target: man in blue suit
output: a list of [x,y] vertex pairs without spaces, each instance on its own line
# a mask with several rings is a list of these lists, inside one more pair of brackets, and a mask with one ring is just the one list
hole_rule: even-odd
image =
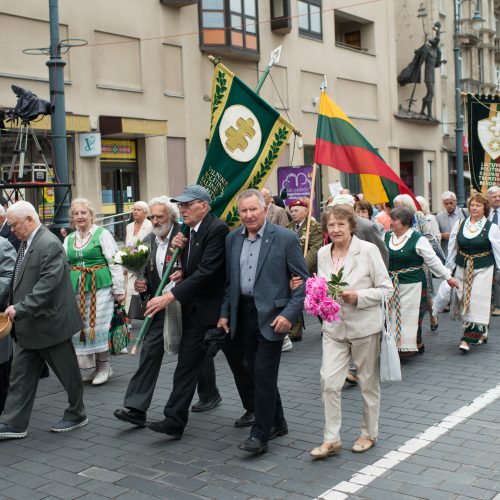
[[226,287],[218,325],[231,335],[231,339],[244,354],[255,385],[255,422],[251,429],[250,436],[237,447],[251,453],[262,453],[268,450],[268,440],[288,433],[277,383],[282,344],[285,336],[302,310],[305,296],[305,284],[291,292],[289,284],[292,276],[299,276],[305,283],[308,273],[297,235],[291,231],[266,221],[266,206],[262,193],[251,188],[238,195],[238,208],[242,226],[226,236]]

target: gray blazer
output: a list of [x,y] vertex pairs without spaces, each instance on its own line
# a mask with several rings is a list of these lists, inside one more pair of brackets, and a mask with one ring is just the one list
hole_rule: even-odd
[[9,303],[14,305],[16,312],[14,327],[16,340],[24,349],[42,349],[58,344],[70,338],[82,329],[83,325],[69,276],[69,267],[66,254],[62,245],[57,237],[42,226],[35,235],[26,253],[20,269],[16,287],[11,281]]
[[[438,223],[439,229],[441,233],[451,233],[452,229],[447,211],[445,210],[436,214],[436,219]],[[467,209],[462,208],[458,207],[459,216],[459,220],[465,219],[469,214]],[[448,244],[449,240],[441,239],[441,247],[443,251],[446,257],[448,253]]]
[[389,261],[389,253],[387,248],[383,240],[380,236],[377,224],[370,221],[357,215],[356,216],[356,220],[357,228],[355,234],[358,239],[369,242],[375,245],[379,250],[385,265],[387,268]]
[[[16,259],[16,252],[10,241],[4,238],[0,238],[0,311],[4,310],[8,304],[9,290],[10,283]],[[10,357],[12,349],[12,338],[9,336],[0,342],[0,364],[7,362]]]
[[[267,222],[264,231],[257,267],[253,292],[258,315],[258,321],[261,333],[267,340],[274,341],[282,340],[284,335],[276,334],[270,325],[277,315],[282,315],[293,324],[302,310],[305,297],[305,283],[308,277],[308,272],[297,235],[291,231],[280,226]],[[236,330],[238,318],[238,306],[240,295],[240,257],[243,244],[242,227],[239,227],[226,236],[226,287],[220,316],[229,319],[231,338],[236,334]],[[289,282],[292,275],[301,277],[305,282],[292,293],[289,286]]]

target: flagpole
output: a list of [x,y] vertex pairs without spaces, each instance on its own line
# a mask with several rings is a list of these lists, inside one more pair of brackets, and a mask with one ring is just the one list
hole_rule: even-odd
[[315,192],[316,172],[317,168],[317,164],[315,162],[313,165],[313,169],[311,183],[310,197],[309,202],[307,220],[305,240],[304,251],[304,259],[306,256],[308,251],[309,241],[310,228],[312,215],[313,200]]
[[[307,220],[305,241],[304,250],[304,258],[306,257],[308,249],[309,243],[310,226],[311,222],[313,201],[315,192],[316,174],[317,166],[318,166],[316,162],[313,163],[313,168],[309,201],[308,213]],[[327,87],[327,78],[325,73],[320,87],[321,92],[323,93]]]
[[269,74],[273,65],[279,62],[281,51],[282,46],[280,44],[270,55],[270,60],[259,80],[255,89],[255,94],[259,94],[264,82]]

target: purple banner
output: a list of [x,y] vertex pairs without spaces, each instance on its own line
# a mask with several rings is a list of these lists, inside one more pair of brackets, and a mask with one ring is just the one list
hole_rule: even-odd
[[[286,190],[287,197],[284,201],[287,207],[288,207],[293,200],[305,198],[309,199],[311,191],[311,186],[313,167],[311,166],[290,167],[287,166],[283,167],[279,167],[277,171],[278,181],[278,194]],[[317,206],[313,199],[312,203],[313,211],[313,216],[318,220]]]

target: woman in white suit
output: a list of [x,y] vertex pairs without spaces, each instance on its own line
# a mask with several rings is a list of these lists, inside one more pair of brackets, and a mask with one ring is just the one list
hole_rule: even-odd
[[340,313],[340,321],[335,323],[323,322],[323,356],[321,370],[321,388],[325,414],[325,425],[323,443],[309,453],[315,458],[323,458],[339,451],[342,447],[340,438],[341,416],[341,392],[348,370],[351,357],[358,369],[357,373],[363,401],[363,420],[360,436],[353,445],[352,452],[364,452],[371,448],[377,439],[380,401],[379,370],[379,356],[383,316],[381,307],[383,296],[389,298],[393,290],[391,281],[378,248],[373,244],[359,239],[355,236],[356,222],[354,211],[350,207],[344,205],[327,208],[322,216],[323,232],[327,232],[332,243],[320,249],[318,255],[318,276],[326,278],[329,282],[332,274],[336,274],[343,268],[343,280],[349,284],[338,299],[342,307]]
[[[132,215],[134,222],[129,223],[126,227],[126,245],[136,244],[139,240],[142,242],[147,235],[152,232],[152,223],[147,217],[149,214],[149,207],[147,203],[143,201],[136,201],[133,206]],[[134,288],[136,277],[125,271],[126,281],[126,302],[125,306],[127,311],[129,311],[132,296],[138,295]]]

